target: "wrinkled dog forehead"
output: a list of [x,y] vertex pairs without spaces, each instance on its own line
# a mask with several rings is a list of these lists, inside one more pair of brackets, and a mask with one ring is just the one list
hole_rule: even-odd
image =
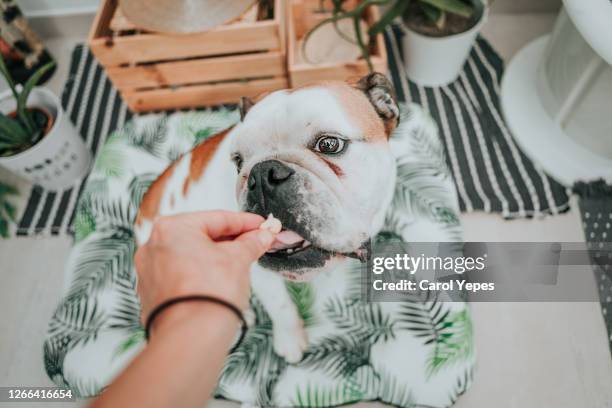
[[343,83],[331,83],[326,85],[319,85],[292,90],[285,90],[272,93],[253,106],[237,130],[238,134],[235,149],[248,153],[262,148],[269,149],[280,149],[284,147],[301,146],[311,141],[319,133],[330,132],[349,139],[370,142],[387,141],[384,124],[367,98],[362,92]]

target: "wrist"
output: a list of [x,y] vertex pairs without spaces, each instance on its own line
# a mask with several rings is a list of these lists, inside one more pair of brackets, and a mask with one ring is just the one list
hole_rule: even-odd
[[190,327],[194,326],[201,327],[212,324],[218,325],[228,325],[234,327],[240,324],[240,319],[227,307],[212,302],[202,301],[186,301],[174,304],[165,309],[158,315],[154,319],[151,326],[151,338],[186,327]]

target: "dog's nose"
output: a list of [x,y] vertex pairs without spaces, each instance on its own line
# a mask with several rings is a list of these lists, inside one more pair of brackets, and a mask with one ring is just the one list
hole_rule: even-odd
[[277,160],[267,160],[257,164],[251,169],[247,183],[248,189],[247,200],[251,209],[254,206],[261,206],[260,211],[266,211],[266,197],[273,198],[275,194],[279,192],[295,172],[294,170]]
[[251,170],[248,181],[248,186],[249,190],[254,190],[259,187],[267,191],[272,191],[280,185],[287,181],[295,172],[294,170],[277,160],[269,160],[256,164]]

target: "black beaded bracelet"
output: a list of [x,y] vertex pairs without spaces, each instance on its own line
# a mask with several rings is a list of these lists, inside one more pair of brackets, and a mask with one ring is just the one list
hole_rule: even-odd
[[240,309],[234,305],[222,299],[206,295],[188,295],[169,299],[159,305],[152,311],[147,319],[145,326],[145,333],[147,341],[149,340],[151,327],[156,317],[163,311],[173,305],[184,302],[198,301],[214,303],[225,307],[232,311],[238,318],[242,325],[240,337],[232,349],[233,352],[242,341],[245,335],[247,328],[247,323]]

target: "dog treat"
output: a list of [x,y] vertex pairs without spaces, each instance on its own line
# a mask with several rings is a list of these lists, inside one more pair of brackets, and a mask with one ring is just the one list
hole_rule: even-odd
[[274,234],[277,234],[281,232],[282,226],[281,222],[270,213],[265,221],[261,224],[259,228],[261,229],[265,229],[269,231]]

